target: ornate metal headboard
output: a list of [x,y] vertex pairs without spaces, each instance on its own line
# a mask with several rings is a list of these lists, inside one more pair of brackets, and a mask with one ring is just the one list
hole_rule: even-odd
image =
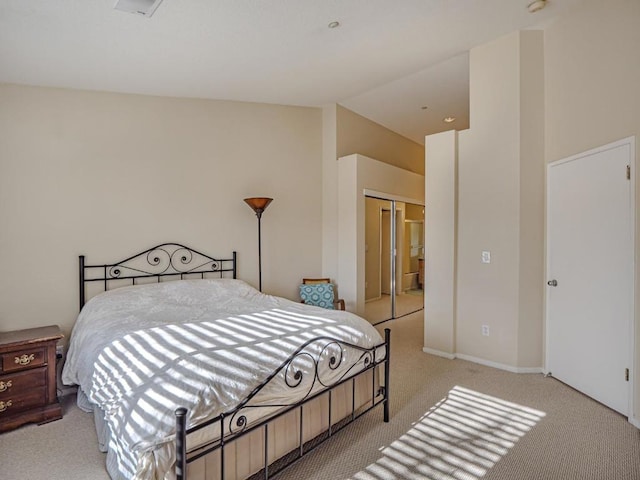
[[180,276],[181,279],[194,277],[210,278],[211,275],[205,277],[205,274],[216,274],[213,276],[221,278],[229,271],[235,280],[237,269],[237,255],[234,251],[231,259],[216,259],[183,245],[175,243],[164,243],[156,246],[113,264],[97,265],[86,265],[84,255],[79,255],[79,305],[81,310],[85,304],[86,284],[92,282],[103,282],[103,291],[109,290],[110,282],[117,281],[130,281],[129,285],[135,285],[138,280],[145,278],[156,278],[158,283],[162,277],[173,276]]

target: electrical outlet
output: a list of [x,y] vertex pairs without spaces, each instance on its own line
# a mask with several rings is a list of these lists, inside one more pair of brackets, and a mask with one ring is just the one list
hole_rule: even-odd
[[63,357],[64,351],[64,346],[61,344],[57,344],[56,347],[56,357],[59,359]]
[[491,252],[489,251],[482,251],[481,254],[481,262],[487,264],[491,263]]
[[490,330],[488,325],[482,325],[482,335],[485,336],[489,336],[490,334]]

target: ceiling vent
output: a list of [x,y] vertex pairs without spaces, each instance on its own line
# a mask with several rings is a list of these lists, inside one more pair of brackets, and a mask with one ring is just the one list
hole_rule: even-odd
[[137,14],[147,17],[151,17],[162,1],[163,0],[117,0],[114,9],[122,11]]

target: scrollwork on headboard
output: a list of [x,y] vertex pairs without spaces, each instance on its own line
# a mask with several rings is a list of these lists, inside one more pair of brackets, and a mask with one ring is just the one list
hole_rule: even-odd
[[95,265],[86,265],[84,255],[79,255],[80,310],[85,305],[85,287],[87,282],[103,282],[104,291],[109,290],[109,282],[115,280],[131,280],[131,285],[135,285],[137,280],[143,278],[156,278],[158,283],[162,277],[171,276],[190,277],[196,274],[205,279],[205,274],[218,274],[222,278],[227,271],[236,279],[236,252],[234,251],[231,259],[216,259],[184,245],[175,243],[164,243],[156,246],[113,264]]

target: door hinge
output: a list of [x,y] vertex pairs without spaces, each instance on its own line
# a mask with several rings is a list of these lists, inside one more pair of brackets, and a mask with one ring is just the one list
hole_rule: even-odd
[[629,381],[629,368],[625,368],[625,381]]
[[631,176],[630,165],[627,165],[626,168],[626,176],[629,181],[631,178]]

